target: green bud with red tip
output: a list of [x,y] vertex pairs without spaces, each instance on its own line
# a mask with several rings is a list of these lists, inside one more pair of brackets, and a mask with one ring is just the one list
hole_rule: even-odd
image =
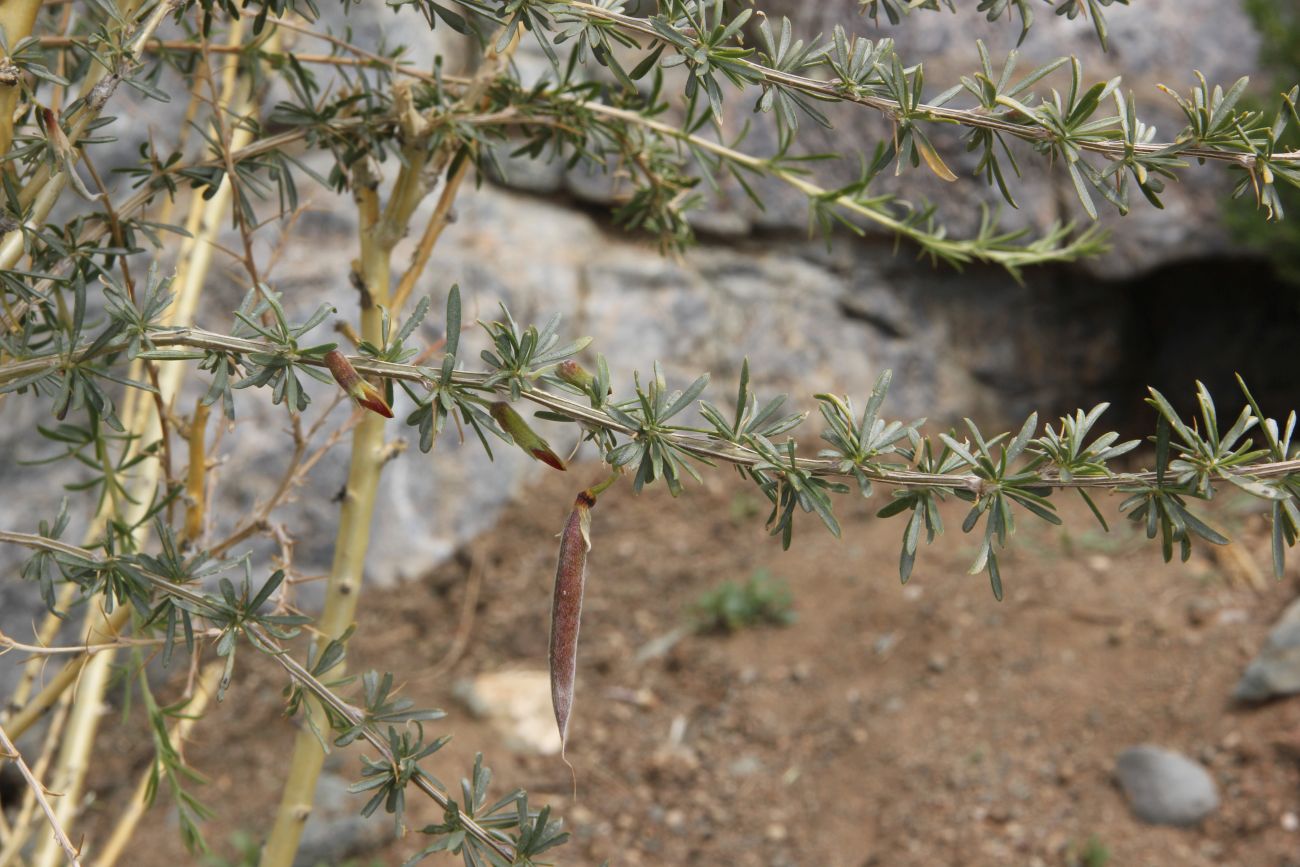
[[324,358],[325,363],[339,386],[360,406],[386,418],[393,418],[393,413],[382,393],[378,388],[361,377],[346,356],[338,348],[328,352]]
[[[592,373],[573,360],[566,360],[557,365],[555,372],[557,378],[563,382],[581,390],[589,395],[595,396],[596,378]],[[607,393],[613,393],[611,388]]]
[[490,411],[492,417],[520,448],[535,458],[560,471],[565,471],[566,467],[562,459],[555,454],[547,442],[529,427],[525,420],[505,401],[498,401],[491,404]]
[[556,377],[565,383],[590,393],[594,386],[595,376],[573,360],[565,360],[556,366]]

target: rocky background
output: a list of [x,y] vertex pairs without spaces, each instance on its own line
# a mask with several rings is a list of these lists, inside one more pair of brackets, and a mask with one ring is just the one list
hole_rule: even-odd
[[[587,168],[504,160],[505,173],[468,189],[418,290],[435,300],[419,335],[429,343],[441,336],[441,309],[449,285],[460,283],[467,318],[492,319],[503,301],[520,322],[541,321],[560,311],[569,335],[591,334],[623,387],[658,360],[673,383],[682,384],[707,369],[714,376],[708,397],[725,402],[746,355],[761,393],[788,392],[794,406],[812,408],[811,393],[845,392],[861,401],[882,369],[893,368],[894,387],[885,410],[898,417],[929,416],[936,425],[969,416],[986,426],[1015,425],[1031,410],[1046,416],[1105,400],[1115,403],[1110,420],[1130,434],[1146,433],[1150,419],[1141,401],[1146,384],[1188,396],[1195,376],[1208,382],[1217,395],[1235,395],[1231,376],[1243,371],[1266,406],[1281,414],[1300,403],[1291,372],[1300,308],[1262,264],[1244,259],[1220,218],[1230,176],[1219,168],[1191,169],[1185,183],[1170,186],[1161,213],[1140,202],[1129,217],[1102,216],[1113,232],[1113,253],[1079,265],[1030,271],[1022,285],[996,269],[969,267],[962,272],[915,260],[912,249],[895,249],[891,238],[838,237],[831,248],[808,236],[806,202],[779,184],[759,184],[767,207],[758,211],[738,189],[725,186],[698,217],[699,245],[682,257],[662,257],[653,244],[612,227],[607,207],[619,191],[607,176]],[[1234,749],[1268,740],[1263,713],[1246,721],[1259,730],[1219,732],[1209,721],[1235,680],[1213,664],[1241,671],[1236,702],[1261,702],[1300,691],[1300,609],[1293,603],[1264,637],[1274,612],[1264,602],[1249,607],[1253,640],[1236,631],[1248,616],[1230,592],[1203,592],[1187,603],[1190,636],[1170,645],[1182,598],[1148,606],[1115,601],[1131,591],[1110,560],[1112,542],[1079,537],[1080,553],[1056,555],[1054,538],[1030,549],[1047,564],[1007,605],[1024,604],[1029,592],[1055,597],[1058,584],[1092,590],[1104,612],[1070,610],[1065,627],[1047,615],[1040,635],[1031,624],[986,651],[1000,677],[1006,658],[1028,670],[1045,656],[1043,646],[1062,648],[1052,688],[1074,687],[1079,695],[1062,703],[1081,713],[1087,707],[1086,731],[1043,741],[1065,746],[1044,774],[1076,798],[1071,779],[1110,780],[1112,773],[1134,815],[1157,824],[1198,824],[1227,800],[1227,817],[1210,818],[1229,831],[1202,842],[1204,862],[1181,852],[1179,863],[1225,863],[1220,837],[1242,833],[1234,822],[1259,822],[1279,812],[1287,835],[1299,828],[1285,762],[1238,756]],[[897,694],[867,716],[889,720],[901,710],[907,688],[962,673],[977,639],[967,639],[960,626],[975,623],[984,595],[954,607],[955,585],[943,584],[918,615],[902,610],[920,598],[919,582],[870,606],[841,633],[813,619],[842,614],[826,605],[804,613],[808,645],[788,653],[787,642],[757,638],[734,654],[746,662],[738,674],[722,652],[699,643],[679,669],[701,673],[702,706],[767,669],[752,660],[779,643],[783,661],[771,667],[774,709],[809,679],[807,659],[842,659],[852,669],[826,693],[849,690],[849,738],[858,747],[869,737],[856,709],[862,695],[889,695],[877,682],[858,682],[879,669],[858,661],[888,656],[896,638],[910,631],[916,671],[895,667]],[[1022,51],[1022,72],[1062,53],[1077,54],[1090,82],[1123,73],[1146,119],[1168,138],[1183,125],[1176,105],[1156,85],[1186,90],[1196,69],[1225,86],[1251,71],[1259,41],[1239,3],[1218,0],[1140,0],[1110,9],[1110,52],[1102,53],[1088,23],[1042,15]],[[454,552],[496,524],[521,487],[549,471],[505,445],[490,462],[476,442],[445,434],[431,455],[411,444],[386,470],[374,526],[368,580],[382,585],[433,575],[439,595],[462,577]],[[286,234],[264,230],[258,251],[268,260],[282,241],[285,251],[269,274],[293,315],[304,318],[321,302],[336,305],[341,320],[355,319],[356,295],[347,285],[357,230],[350,200],[312,189],[310,205]],[[1108,629],[1104,646],[1151,651],[1147,663],[1199,682],[1205,669],[1214,695],[1176,718],[1197,721],[1189,730],[1152,732],[1170,744],[1204,744],[1221,735],[1223,746],[1191,757],[1149,744],[1121,751],[1107,741],[1098,767],[1070,758],[1071,745],[1096,727],[1094,704],[1111,698],[1115,717],[1130,713],[1114,736],[1139,744],[1165,698],[1150,689],[1145,702],[1109,694],[1108,658],[1100,658],[1089,630]],[[988,24],[977,16],[919,13],[902,28],[878,28],[855,15],[856,3],[767,0],[768,10],[791,15],[802,33],[828,30],[838,23],[860,33],[894,37],[905,57],[923,61],[934,93],[976,67],[975,37],[1005,57],[1019,31],[1006,23]],[[483,641],[471,652],[471,669],[492,673],[522,660],[537,664],[542,633],[530,593],[552,555],[537,552],[543,521],[514,507],[514,517],[495,530],[492,550],[500,553],[484,610],[508,648]],[[284,409],[269,405],[269,395],[242,392],[236,422],[222,433],[214,532],[219,537],[273,490],[283,469],[288,442]],[[76,468],[29,466],[54,453],[51,443],[30,437],[34,425],[49,422],[45,408],[29,397],[7,397],[0,413],[0,527],[35,530],[37,520],[54,515],[64,484],[78,481]],[[347,463],[346,448],[334,449],[317,467],[308,485],[271,517],[294,542],[295,567],[305,575],[327,571]],[[675,608],[639,605],[636,569],[611,585],[623,588],[626,605],[595,599],[585,678],[635,682],[622,670],[617,642],[642,641],[668,625]],[[940,202],[954,232],[968,231],[996,194],[972,178],[973,162],[954,133],[935,136],[946,162],[963,178],[950,186],[923,170],[881,179],[882,188]],[[375,593],[360,634],[384,645],[372,653],[383,664],[414,647],[430,651],[426,623],[410,634],[421,601],[447,610],[445,597],[430,600],[422,584]],[[1003,210],[1007,226],[1041,230],[1056,221],[1086,220],[1065,175],[1027,155],[1017,189],[1020,210]],[[834,130],[805,129],[805,147],[846,154],[845,164],[826,166],[828,184],[850,179],[858,152],[870,152],[887,128],[874,113],[844,108],[833,111]],[[320,853],[339,853],[341,846],[386,839],[387,819],[361,829],[342,776],[327,774],[320,789],[323,821],[312,832]],[[121,93],[114,104],[125,133],[101,166],[134,158],[137,136],[178,123],[183,100],[164,107]],[[16,580],[16,551],[0,548],[0,563],[11,579],[0,583],[0,629],[22,639],[44,611],[33,589]],[[358,43],[407,40],[425,30],[417,15],[394,14],[377,0],[359,6],[349,20]],[[196,321],[217,331],[231,327],[230,312],[247,290],[243,274],[227,261],[215,268]],[[929,773],[884,777],[881,817],[932,797]],[[591,846],[592,827],[607,835],[651,800],[606,798],[622,812],[611,820],[583,806],[572,813],[578,846]],[[1171,661],[1170,646],[1193,654],[1203,631],[1238,635],[1236,662],[1206,650],[1204,664]],[[859,539],[806,568],[827,592],[844,592],[826,577],[842,566],[841,557],[880,564]],[[936,692],[977,704],[977,688],[991,691],[990,709],[1008,702],[1035,700],[1034,690],[1009,685],[1003,697],[979,679]],[[697,550],[688,547],[689,527],[661,530],[678,559],[716,556],[722,548],[701,523]],[[628,753],[651,755],[649,779],[680,772],[646,738],[629,741],[624,717],[611,723]],[[467,53],[445,27],[411,46],[422,63],[441,52],[455,68]],[[972,799],[951,781],[937,803],[920,812],[949,818]],[[1048,733],[1058,709],[1035,716],[1010,703],[990,731],[1039,719]],[[714,525],[736,535],[724,517],[739,495],[703,493]],[[528,76],[545,75],[545,62],[526,40],[516,61]],[[913,724],[946,721],[953,702],[931,709],[919,698]],[[815,643],[820,636],[851,635],[870,650],[848,651]],[[270,702],[247,725],[288,730]],[[771,151],[772,129],[759,122],[747,145],[757,152]],[[0,694],[7,694],[19,669],[11,657],[0,660]],[[698,593],[698,575],[676,575],[677,602]],[[1014,837],[1019,806],[987,820]],[[729,774],[749,778],[759,764],[751,755],[731,763]],[[785,845],[787,826],[773,821],[764,832],[770,847]],[[503,779],[547,778],[523,759]],[[750,103],[733,98],[727,122],[740,128]],[[541,729],[550,734],[544,679],[531,673],[539,686]],[[547,435],[563,451],[574,443],[562,426],[547,427]],[[972,841],[997,843],[981,812]],[[699,747],[723,755],[737,743],[722,736]],[[466,334],[464,357],[473,360],[483,343],[478,333]],[[532,500],[548,498],[561,485],[556,477],[534,490]],[[680,837],[684,820],[673,811],[659,818]],[[629,544],[610,545],[629,564],[641,557]],[[214,745],[229,767],[259,767],[255,761],[230,761],[225,746]],[[775,739],[771,761],[786,761],[789,744]],[[769,717],[747,705],[735,714],[742,721]],[[1076,662],[1073,647],[1096,668],[1091,680]],[[999,855],[987,863],[1043,863],[1033,859]],[[390,437],[413,440],[413,430],[390,424]],[[192,376],[183,407],[206,385]],[[1118,827],[1114,813],[1098,813],[1099,827]],[[67,537],[78,538],[87,515],[77,515]],[[333,5],[321,4],[339,28],[344,23]],[[934,574],[960,577],[964,562]],[[627,528],[640,528],[641,514],[622,518]],[[898,799],[896,786],[926,786]],[[1024,820],[1033,834],[1052,823]],[[981,727],[962,717],[959,734]],[[264,563],[270,547],[250,547]],[[965,780],[965,764],[947,773]],[[860,796],[856,777],[844,791]]]
[[[1127,219],[1103,218],[1115,231],[1113,253],[1078,267],[1033,270],[1022,285],[997,269],[935,267],[883,237],[839,237],[831,248],[808,236],[806,203],[778,186],[762,187],[769,206],[760,212],[734,189],[724,189],[699,219],[701,244],[681,258],[663,258],[652,244],[610,226],[611,181],[586,169],[507,161],[506,174],[467,191],[419,289],[436,303],[420,334],[431,341],[440,335],[440,305],[453,281],[463,288],[467,319],[493,317],[503,301],[519,321],[542,320],[559,310],[570,334],[591,334],[622,384],[657,360],[679,385],[706,369],[713,373],[712,399],[726,400],[745,355],[763,392],[786,391],[800,408],[812,408],[811,393],[828,390],[864,397],[882,368],[895,370],[888,412],[946,423],[967,415],[989,425],[1018,423],[1030,410],[1065,410],[1107,399],[1121,403],[1116,424],[1137,424],[1143,385],[1166,376],[1188,394],[1193,374],[1219,382],[1237,368],[1268,370],[1271,345],[1284,350],[1296,305],[1271,293],[1260,267],[1236,261],[1233,245],[1217,214],[1229,180],[1221,169],[1195,170],[1168,191],[1164,213],[1139,204]],[[1154,86],[1189,87],[1193,68],[1226,85],[1251,70],[1258,39],[1238,4],[1206,0],[1145,0],[1110,10],[1111,49],[1102,54],[1088,23],[1042,15],[1022,51],[1023,71],[1066,51],[1080,56],[1090,81],[1123,73],[1148,120],[1169,136],[1182,126],[1176,106]],[[504,446],[490,463],[476,442],[461,446],[452,432],[428,455],[409,448],[386,469],[369,562],[372,580],[388,583],[424,573],[494,521],[501,507],[540,467]],[[351,321],[357,300],[346,279],[357,242],[352,202],[316,189],[269,278],[299,317],[326,301]],[[855,14],[856,2],[769,4],[794,18],[801,33],[844,26],[898,39],[904,57],[922,59],[936,92],[975,67],[977,35],[1000,57],[1014,45],[1016,26],[983,22],[977,15],[920,14],[898,29],[878,28]],[[235,425],[223,437],[217,534],[271,491],[284,464],[286,416],[266,395],[244,393]],[[0,525],[27,530],[53,511],[76,470],[26,466],[51,454],[51,444],[28,435],[45,411],[26,396],[7,399],[0,421],[0,483],[6,491]],[[296,566],[306,574],[327,569],[347,451],[338,448],[318,466],[310,484],[273,516],[296,540]],[[1085,220],[1063,173],[1029,157],[1017,193],[1022,209],[1005,213],[1007,225],[1040,229],[1057,220]],[[934,197],[959,232],[996,196],[976,179],[946,185],[923,170],[882,181],[914,198]],[[849,155],[845,170],[887,130],[873,113],[837,110],[834,131],[808,130],[808,147]],[[357,9],[349,20],[360,43],[409,40],[423,22],[374,2]],[[214,271],[197,322],[221,331],[246,289],[241,275],[225,264]],[[164,129],[184,103],[142,105],[125,92],[116,106],[125,130]],[[6,631],[34,615],[29,589],[7,582],[0,589]],[[416,58],[463,56],[450,30],[443,28],[413,45]],[[945,161],[961,176],[974,167],[954,134],[943,140]],[[1219,275],[1232,275],[1238,310],[1205,312],[1222,294]],[[526,40],[518,62],[528,75],[544,74],[544,63]],[[771,130],[759,123],[749,145],[760,152],[771,143]],[[743,123],[750,105],[733,98],[731,123]],[[274,229],[261,233],[264,254],[281,241]],[[118,145],[123,162],[135,153],[129,134]],[[465,358],[477,357],[478,336],[467,337]],[[564,429],[552,429],[552,441],[568,448]],[[391,436],[411,438],[412,431],[393,423]],[[1294,397],[1283,375],[1277,390]]]

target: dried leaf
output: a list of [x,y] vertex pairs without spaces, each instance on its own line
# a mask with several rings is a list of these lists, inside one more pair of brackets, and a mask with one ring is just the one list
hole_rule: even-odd
[[953,182],[957,180],[957,176],[948,168],[927,138],[918,134],[914,134],[914,144],[926,164],[936,176],[947,182]]

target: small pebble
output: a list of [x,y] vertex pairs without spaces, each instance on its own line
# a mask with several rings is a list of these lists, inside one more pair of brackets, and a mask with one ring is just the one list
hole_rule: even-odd
[[1220,803],[1216,782],[1202,765],[1176,752],[1148,745],[1126,749],[1117,759],[1115,772],[1134,814],[1147,823],[1183,826],[1195,824],[1215,810]]
[[1219,607],[1209,598],[1197,596],[1189,600],[1186,606],[1186,616],[1190,625],[1198,627],[1203,626],[1209,622]]

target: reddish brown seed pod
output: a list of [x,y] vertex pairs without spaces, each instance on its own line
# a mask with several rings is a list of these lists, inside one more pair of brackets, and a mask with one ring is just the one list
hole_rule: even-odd
[[554,712],[561,740],[561,757],[567,745],[567,730],[573,702],[577,659],[577,649],[588,552],[590,548],[590,511],[596,500],[592,492],[588,490],[579,494],[562,532],[554,587],[549,656],[550,677]]
[[393,418],[393,413],[380,390],[360,376],[346,356],[338,348],[328,352],[324,357],[325,364],[330,371],[337,384],[359,405],[386,418]]

